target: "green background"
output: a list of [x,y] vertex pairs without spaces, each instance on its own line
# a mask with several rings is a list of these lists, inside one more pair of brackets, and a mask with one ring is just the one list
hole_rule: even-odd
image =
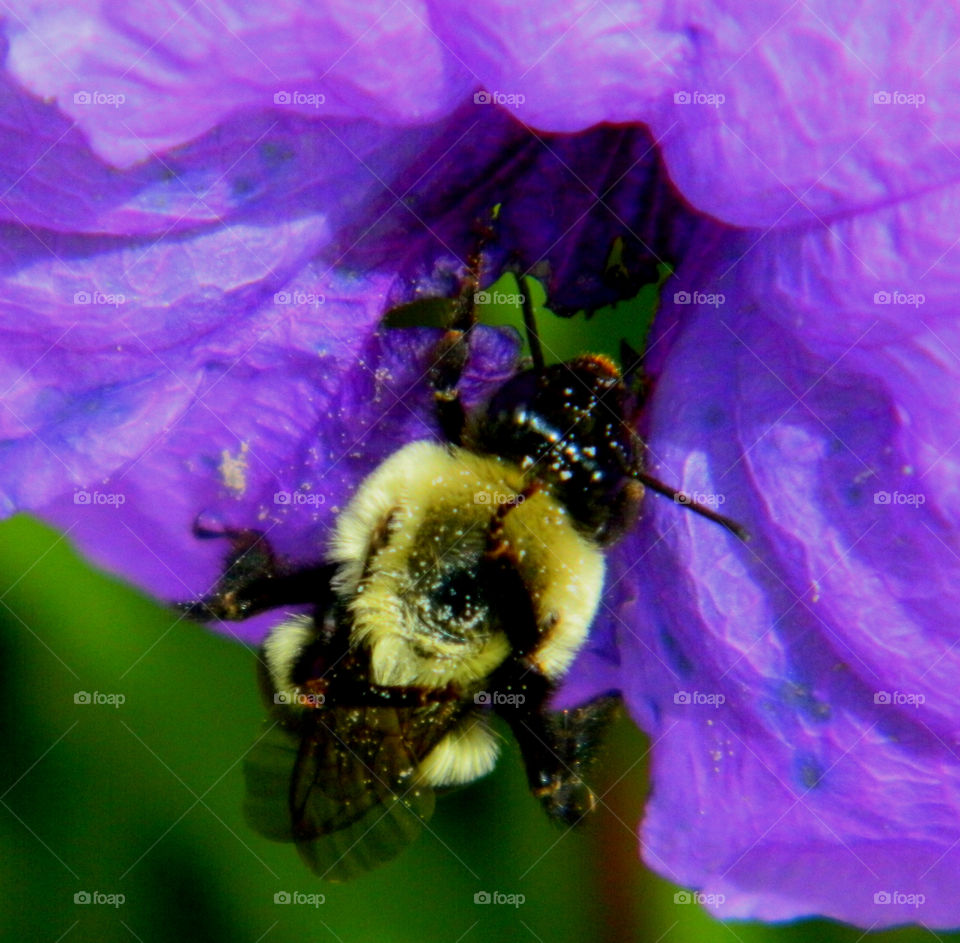
[[[647,789],[646,740],[626,719],[618,722],[593,778],[604,801],[590,824],[574,833],[551,827],[526,787],[515,747],[509,742],[495,775],[442,799],[428,831],[397,860],[351,885],[324,885],[301,865],[293,846],[270,843],[249,830],[242,818],[242,757],[259,733],[264,714],[255,682],[255,654],[234,641],[177,618],[170,610],[84,564],[61,535],[22,515],[0,524],[0,659],[5,757],[0,795],[0,941],[342,941],[346,943],[541,941],[858,941],[864,931],[816,921],[777,926],[717,922],[694,905],[674,902],[676,888],[647,871],[638,860],[636,830]],[[877,935],[884,940],[960,940],[960,936],[908,929]],[[122,706],[74,703],[78,691],[124,695]],[[524,895],[521,906],[473,903],[476,892]],[[74,903],[77,892],[125,895],[122,906]],[[326,895],[322,905],[274,903],[277,892]],[[567,357],[560,340],[547,336],[547,347]]]

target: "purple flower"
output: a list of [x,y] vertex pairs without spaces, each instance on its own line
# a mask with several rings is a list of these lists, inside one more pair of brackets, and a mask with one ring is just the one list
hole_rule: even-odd
[[[424,375],[433,334],[375,334],[384,310],[419,293],[446,292],[479,212],[503,201],[501,243],[523,267],[546,260],[557,307],[597,306],[619,294],[601,276],[611,239],[623,237],[632,288],[662,258],[677,265],[651,339],[652,395],[643,422],[654,471],[742,521],[755,537],[749,546],[660,499],[647,500],[643,524],[612,552],[604,610],[563,694],[569,703],[617,687],[652,742],[653,788],[640,829],[642,856],[659,873],[703,892],[718,916],[782,920],[816,913],[872,927],[918,920],[931,927],[960,926],[960,850],[958,457],[957,211],[957,10],[949,4],[921,15],[894,3],[851,12],[821,2],[770,6],[543,5],[542,16],[503,5],[289,5],[233,15],[204,5],[150,25],[136,4],[36,8],[6,21],[8,52],[0,104],[3,145],[1,500],[6,511],[30,509],[62,527],[90,557],[167,600],[204,592],[220,572],[222,545],[192,538],[193,521],[267,529],[277,550],[300,562],[321,556],[332,518],[364,474],[399,444],[434,433]],[[480,335],[465,386],[475,404],[514,369],[513,340],[493,331]],[[235,629],[246,640],[261,637],[264,616]]]

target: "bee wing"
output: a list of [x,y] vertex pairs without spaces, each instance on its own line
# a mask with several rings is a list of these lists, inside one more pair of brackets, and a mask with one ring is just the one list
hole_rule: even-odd
[[252,826],[269,839],[296,842],[302,858],[319,876],[332,881],[346,881],[387,861],[415,839],[434,808],[433,790],[415,782],[418,764],[449,729],[459,710],[455,702],[435,702],[415,707],[367,706],[354,707],[336,706],[304,711],[298,731],[275,725],[248,755],[246,814]]

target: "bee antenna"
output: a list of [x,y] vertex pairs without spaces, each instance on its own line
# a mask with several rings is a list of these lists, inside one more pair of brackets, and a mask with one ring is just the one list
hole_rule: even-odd
[[624,382],[629,388],[642,391],[644,394],[649,384],[649,379],[646,374],[643,365],[644,355],[636,349],[625,339],[620,340],[620,362],[622,366],[622,377]]
[[732,519],[718,513],[700,502],[680,491],[674,489],[644,472],[640,471],[634,471],[633,476],[651,490],[663,496],[671,498],[675,503],[686,509],[694,512],[720,525],[743,541],[747,541],[751,538],[749,532],[741,525]]
[[530,288],[530,281],[528,275],[523,275],[520,280],[522,303],[523,320],[534,368],[537,373],[541,373],[545,365],[543,352],[537,328]]

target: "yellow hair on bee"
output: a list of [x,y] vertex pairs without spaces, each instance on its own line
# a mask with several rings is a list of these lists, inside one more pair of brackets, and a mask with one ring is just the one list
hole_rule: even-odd
[[314,635],[314,621],[309,615],[290,615],[286,620],[273,628],[263,642],[263,655],[272,688],[276,695],[275,703],[284,703],[295,704],[300,689],[293,683],[293,671],[298,658]]
[[[523,500],[526,481],[519,467],[505,460],[431,442],[410,443],[383,462],[362,484],[339,518],[329,557],[340,564],[333,588],[346,601],[352,617],[351,643],[369,649],[374,684],[442,687],[452,681],[465,687],[485,678],[503,662],[511,650],[506,631],[485,621],[493,588],[470,582],[486,552],[495,522],[503,526],[500,541],[531,597],[540,639],[530,656],[544,675],[556,679],[566,670],[585,638],[599,601],[605,565],[600,550],[578,533],[566,509],[544,489]],[[442,595],[456,579],[456,608]]]
[[421,782],[432,787],[442,787],[460,785],[471,782],[489,773],[494,768],[499,752],[499,741],[483,717],[473,712],[460,722],[457,727],[435,746],[419,766],[418,777]]

